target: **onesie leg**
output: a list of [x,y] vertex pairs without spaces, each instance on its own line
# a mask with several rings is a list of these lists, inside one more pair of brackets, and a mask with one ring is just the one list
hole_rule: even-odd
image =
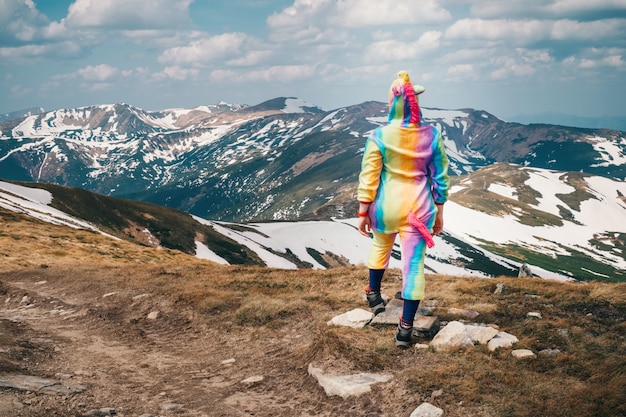
[[388,268],[389,261],[395,240],[397,234],[385,234],[373,231],[373,238],[368,259],[368,263],[367,265],[369,269],[379,270]]
[[370,310],[376,315],[385,310],[385,303],[381,295],[381,284],[384,273],[388,266],[392,248],[395,241],[395,234],[385,234],[373,232],[373,240],[368,260],[369,274],[369,282],[367,287],[365,288],[366,296]]

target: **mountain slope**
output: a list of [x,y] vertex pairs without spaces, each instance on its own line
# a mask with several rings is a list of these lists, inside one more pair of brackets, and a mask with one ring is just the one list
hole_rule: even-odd
[[564,172],[503,164],[498,164],[482,169],[466,177],[455,177],[451,195],[451,201],[446,208],[446,227],[460,236],[464,240],[509,258],[543,267],[554,272],[563,272],[579,279],[591,279],[624,280],[626,276],[626,231],[623,226],[626,222],[626,182],[574,172]]
[[233,264],[256,265],[264,265],[260,258],[253,252],[218,233],[209,225],[203,225],[195,221],[189,214],[176,210],[147,203],[104,196],[80,189],[47,184],[16,184],[0,182],[0,208],[26,214],[51,223],[105,233],[113,238],[128,240],[147,246],[168,248],[194,255],[200,246]]
[[[367,102],[327,112],[294,98],[277,98],[255,106],[217,105],[149,112],[124,104],[58,110],[0,123],[0,178],[25,181],[42,181],[83,188],[102,194],[147,201],[179,209],[206,218],[228,221],[279,220],[342,217],[355,210],[353,195],[360,166],[360,158],[367,135],[378,125],[386,123],[387,109],[385,103]],[[583,172],[619,179],[626,178],[626,132],[570,128],[558,126],[507,123],[486,112],[477,110],[447,110],[423,108],[424,120],[437,126],[442,132],[450,160],[451,174],[462,175],[499,161],[544,168]]]
[[[551,279],[570,279],[620,281],[626,280],[626,235],[618,225],[626,223],[626,183],[600,177],[502,164],[495,164],[468,175],[455,178],[450,201],[446,206],[445,233],[435,237],[436,247],[427,251],[426,268],[428,272],[460,276],[516,276],[523,263],[527,264],[534,275]],[[356,231],[356,219],[241,224],[208,220],[163,207],[98,195],[83,190],[42,184],[29,184],[50,190],[52,206],[108,233],[144,244],[159,245],[225,264],[257,264],[280,268],[325,268],[366,263],[370,242]],[[390,268],[401,268],[399,247],[395,247]],[[0,182],[0,188],[15,194],[26,194],[19,190]]]

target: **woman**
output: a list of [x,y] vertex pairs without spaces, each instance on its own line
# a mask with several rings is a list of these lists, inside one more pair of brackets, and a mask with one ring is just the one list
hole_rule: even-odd
[[380,292],[383,275],[388,266],[396,234],[400,237],[402,260],[402,286],[403,310],[395,337],[396,347],[405,348],[410,347],[414,317],[424,294],[424,259],[426,247],[434,244],[431,233],[436,235],[443,230],[443,206],[446,201],[449,187],[448,161],[440,132],[435,127],[421,123],[421,114],[417,96],[425,91],[423,87],[412,85],[407,71],[401,71],[390,87],[388,96],[390,109],[387,126],[376,128],[366,141],[358,187],[359,213],[358,231],[365,236],[374,235],[368,260],[369,284],[365,289],[368,303],[375,315],[386,309]]

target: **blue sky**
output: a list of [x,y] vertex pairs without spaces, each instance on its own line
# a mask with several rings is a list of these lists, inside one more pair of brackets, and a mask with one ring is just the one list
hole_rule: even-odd
[[280,96],[297,97],[328,110],[369,100],[385,101],[387,88],[398,70],[407,69],[413,82],[427,87],[420,99],[423,106],[449,109],[468,108],[482,109],[503,118],[521,114],[553,112],[583,116],[626,116],[626,0],[423,0],[417,1],[361,0],[0,0],[0,113],[41,106],[47,110],[123,102],[148,110],[215,104],[221,101],[252,105]]

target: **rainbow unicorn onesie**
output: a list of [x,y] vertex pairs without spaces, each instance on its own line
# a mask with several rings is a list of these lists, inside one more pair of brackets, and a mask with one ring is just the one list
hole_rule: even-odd
[[422,300],[424,295],[424,259],[426,247],[434,244],[431,233],[438,207],[447,201],[449,188],[448,161],[440,131],[436,127],[422,122],[418,95],[425,91],[423,87],[411,84],[407,71],[401,71],[390,87],[388,95],[389,105],[388,125],[374,129],[366,142],[359,179],[358,202],[369,204],[367,212],[370,220],[373,240],[368,260],[369,270],[382,271],[388,268],[389,261],[396,235],[400,237],[403,279],[402,296],[404,300]]

